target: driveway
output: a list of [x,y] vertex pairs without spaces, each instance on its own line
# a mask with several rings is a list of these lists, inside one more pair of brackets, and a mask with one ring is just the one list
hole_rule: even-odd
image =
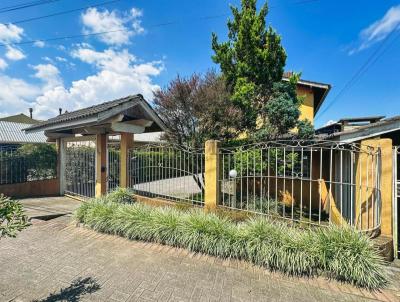
[[65,215],[70,215],[80,206],[80,201],[70,198],[62,196],[55,197],[51,197],[31,198],[19,199],[20,203],[24,206],[25,211],[29,218],[30,219],[47,219]]
[[[14,238],[1,239],[0,248],[0,301],[294,301],[298,302],[325,301],[398,301],[398,285],[392,285],[390,289],[380,293],[373,293],[323,279],[289,278],[276,273],[271,273],[243,262],[226,260],[190,253],[186,250],[128,240],[114,236],[102,234],[75,225],[69,217],[64,216],[47,221],[32,219],[33,225]],[[400,272],[393,277],[399,280]]]

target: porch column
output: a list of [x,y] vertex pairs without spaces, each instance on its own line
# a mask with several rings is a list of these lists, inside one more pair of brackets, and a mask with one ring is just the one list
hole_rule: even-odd
[[219,142],[215,140],[210,140],[205,142],[205,210],[213,210],[217,207],[219,200],[220,191],[219,186]]
[[107,155],[107,134],[97,134],[96,137],[96,179],[95,196],[98,197],[106,193],[106,188],[107,184],[106,181],[107,173],[106,169]]
[[133,147],[133,143],[134,135],[131,133],[122,132],[124,133],[121,133],[120,150],[120,187],[124,188],[128,187],[129,183],[129,177],[128,168],[129,162],[128,158],[129,154],[128,153],[129,149]]

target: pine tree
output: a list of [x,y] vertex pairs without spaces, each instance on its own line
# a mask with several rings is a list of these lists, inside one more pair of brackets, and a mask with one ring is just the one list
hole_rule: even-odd
[[220,43],[218,41],[217,35],[213,33],[212,40],[212,47],[215,53],[213,57],[214,62],[220,64],[221,70],[225,76],[232,93],[232,99],[245,113],[244,128],[255,128],[257,117],[263,105],[270,97],[274,83],[281,81],[283,74],[286,61],[286,54],[284,49],[281,44],[281,37],[270,27],[266,28],[266,17],[268,13],[268,6],[266,2],[257,13],[256,0],[241,0],[241,9],[232,6],[231,9],[233,16],[233,20],[228,20],[228,41]]

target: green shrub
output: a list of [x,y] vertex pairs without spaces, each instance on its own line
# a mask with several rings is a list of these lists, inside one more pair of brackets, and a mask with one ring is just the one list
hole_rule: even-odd
[[29,226],[28,219],[24,212],[23,207],[18,201],[12,200],[0,193],[0,238],[5,237],[16,237],[17,233]]
[[122,236],[126,238],[160,243],[189,249],[190,251],[203,253],[224,258],[244,259],[258,265],[274,270],[278,270],[290,275],[299,275],[313,276],[324,274],[332,278],[370,289],[378,289],[383,287],[387,281],[383,263],[368,237],[350,229],[329,228],[303,230],[291,227],[281,222],[272,221],[262,217],[254,217],[237,224],[227,217],[215,213],[207,214],[201,209],[182,211],[172,207],[154,208],[138,203],[132,205],[111,202],[109,198],[93,199],[83,204],[77,211],[75,216],[78,221],[98,231]]
[[105,197],[108,201],[120,203],[131,203],[135,202],[135,199],[132,192],[129,189],[125,188],[118,187],[110,193],[105,196],[107,197]]

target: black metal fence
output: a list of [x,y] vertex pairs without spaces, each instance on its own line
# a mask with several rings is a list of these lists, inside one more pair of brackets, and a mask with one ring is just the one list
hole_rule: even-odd
[[57,152],[54,144],[23,144],[21,145],[6,145],[0,146],[0,184],[9,184],[20,183],[39,180],[52,179],[57,177]]

